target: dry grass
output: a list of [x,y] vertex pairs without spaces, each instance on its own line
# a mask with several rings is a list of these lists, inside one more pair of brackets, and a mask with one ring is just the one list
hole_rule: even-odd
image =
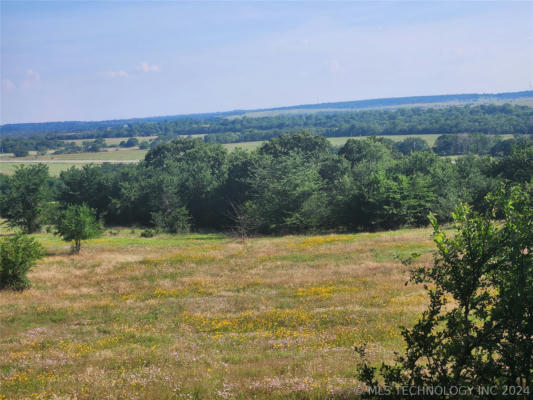
[[374,362],[391,359],[394,352],[402,349],[399,325],[412,325],[427,302],[420,287],[403,285],[407,278],[406,269],[395,261],[394,254],[423,253],[422,263],[430,260],[433,249],[428,230],[421,229],[371,234],[279,237],[250,239],[244,248],[238,241],[219,235],[159,236],[147,240],[127,230],[90,241],[83,247],[80,255],[70,255],[68,247],[51,235],[37,235],[50,253],[29,274],[34,287],[22,293],[0,291],[0,398],[120,399],[221,398],[322,398],[331,391],[356,386],[355,371],[359,358],[353,347],[368,343],[369,358]]

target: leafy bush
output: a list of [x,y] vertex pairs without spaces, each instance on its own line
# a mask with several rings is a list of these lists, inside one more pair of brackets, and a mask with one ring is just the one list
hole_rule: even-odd
[[152,229],[146,229],[141,232],[140,236],[144,238],[150,238],[155,236],[155,231]]
[[20,291],[30,286],[29,282],[27,278],[27,273],[35,263],[36,260],[44,255],[44,249],[35,239],[22,233],[19,233],[13,236],[0,239],[0,289],[9,288]]
[[80,205],[71,205],[64,211],[60,213],[56,225],[56,234],[60,235],[66,241],[74,241],[74,252],[79,253],[81,245],[81,240],[89,239],[97,236],[102,232],[103,228],[100,222],[96,218],[96,212],[85,204]]
[[388,387],[414,386],[419,387],[445,387],[518,386],[531,389],[533,364],[533,248],[533,214],[531,194],[518,186],[507,190],[502,189],[486,199],[492,206],[482,215],[461,204],[453,216],[457,233],[451,237],[441,230],[435,218],[430,218],[434,229],[433,237],[437,247],[433,266],[413,268],[412,282],[424,284],[429,298],[429,306],[415,326],[402,332],[406,345],[405,355],[399,357],[395,365],[382,365],[380,370],[382,379],[378,379],[377,368],[364,364],[358,376],[370,387],[376,387],[382,382]]
[[191,218],[188,210],[184,207],[179,207],[166,214],[160,213],[152,213],[152,219],[154,224],[158,230],[170,233],[188,233],[190,230],[191,223],[190,225]]

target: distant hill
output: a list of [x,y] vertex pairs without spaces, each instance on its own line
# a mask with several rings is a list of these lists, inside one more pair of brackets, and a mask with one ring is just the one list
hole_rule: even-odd
[[321,112],[337,112],[373,109],[391,109],[405,107],[444,107],[454,105],[502,104],[506,103],[527,105],[533,107],[533,91],[522,91],[518,92],[512,92],[488,94],[460,94],[387,98],[299,105],[271,108],[243,110],[196,114],[182,114],[178,115],[99,121],[75,121],[32,123],[8,124],[0,125],[0,137],[15,136],[37,136],[51,133],[66,134],[104,128],[110,128],[143,123],[169,121],[181,119],[194,119],[203,120],[212,118],[262,117],[283,114],[303,114]]

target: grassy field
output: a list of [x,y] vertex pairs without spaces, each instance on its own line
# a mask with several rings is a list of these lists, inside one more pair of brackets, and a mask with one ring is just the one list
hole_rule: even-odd
[[[120,137],[118,138],[104,138],[105,143],[108,145],[119,145],[121,141],[126,141],[131,138],[127,137]],[[157,138],[157,136],[143,136],[139,137],[135,137],[140,141],[138,142],[147,141],[151,141]],[[91,141],[94,139],[78,139],[70,140],[66,139],[63,141],[68,142],[73,142],[79,145],[86,141]]]
[[113,149],[109,151],[67,154],[36,156],[31,156],[19,159],[22,161],[29,160],[41,161],[46,162],[50,160],[94,160],[103,162],[117,160],[117,161],[132,160],[142,160],[147,151],[146,150],[132,149]]
[[[48,162],[49,171],[50,175],[55,176],[59,176],[60,172],[68,169],[73,166],[80,166],[84,163],[74,163],[70,162],[52,163]],[[0,162],[0,174],[10,175],[14,172],[16,167],[24,164],[28,164],[28,162]]]
[[[409,137],[418,137],[423,139],[427,142],[429,146],[433,146],[439,134],[426,134],[422,135],[390,135],[376,136],[386,138],[392,140],[396,142],[401,141]],[[360,137],[343,137],[327,138],[334,146],[341,146],[345,144],[348,139],[361,139],[368,138],[368,136],[364,136]]]
[[395,260],[395,254],[423,253],[420,262],[428,262],[434,249],[427,229],[343,235],[295,236],[250,239],[245,246],[232,237],[212,234],[181,236],[160,235],[153,238],[140,238],[139,231],[114,230],[83,245],[80,255],[69,255],[69,246],[50,234],[36,235],[48,252],[29,275],[34,287],[22,293],[0,291],[0,398],[113,399],[250,399],[323,398],[327,394],[352,389],[358,384],[354,374],[360,358],[353,348],[367,343],[368,358],[375,363],[393,358],[393,352],[403,349],[398,325],[411,326],[425,307],[426,299],[420,287],[405,284],[407,277],[406,269]]
[[115,151],[69,154],[38,156],[30,156],[22,158],[6,157],[0,158],[0,173],[7,174],[12,174],[17,165],[33,163],[44,163],[49,166],[50,174],[56,176],[62,171],[74,166],[81,166],[85,164],[94,163],[100,164],[105,162],[118,163],[132,163],[144,159],[147,150],[133,150],[131,149]]
[[230,151],[232,151],[237,148],[240,148],[244,150],[252,150],[260,146],[265,141],[253,141],[251,142],[247,142],[233,143],[223,144],[224,147]]

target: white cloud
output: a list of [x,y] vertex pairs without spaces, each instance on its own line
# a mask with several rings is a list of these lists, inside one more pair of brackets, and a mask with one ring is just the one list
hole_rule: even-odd
[[112,70],[105,72],[104,75],[110,78],[124,78],[124,79],[132,77],[141,73],[150,73],[154,72],[155,73],[160,72],[160,69],[158,65],[153,64],[143,61],[134,69],[125,70],[123,69],[114,71]]
[[118,71],[109,71],[105,73],[105,75],[111,78],[127,78],[130,76],[128,72],[124,70],[120,70]]
[[150,65],[148,62],[144,61],[140,63],[140,64],[137,68],[138,71],[146,73],[151,72],[160,72],[160,70],[159,66],[154,64]]
[[16,87],[16,85],[9,79],[2,79],[2,87],[5,89],[9,91],[15,89]]
[[25,74],[26,78],[26,79],[23,80],[22,85],[23,88],[28,88],[32,87],[36,85],[40,82],[40,74],[32,69],[28,69]]
[[40,75],[39,73],[32,70],[33,69],[28,69],[26,74],[28,77],[29,78],[33,80],[38,81],[40,80]]

